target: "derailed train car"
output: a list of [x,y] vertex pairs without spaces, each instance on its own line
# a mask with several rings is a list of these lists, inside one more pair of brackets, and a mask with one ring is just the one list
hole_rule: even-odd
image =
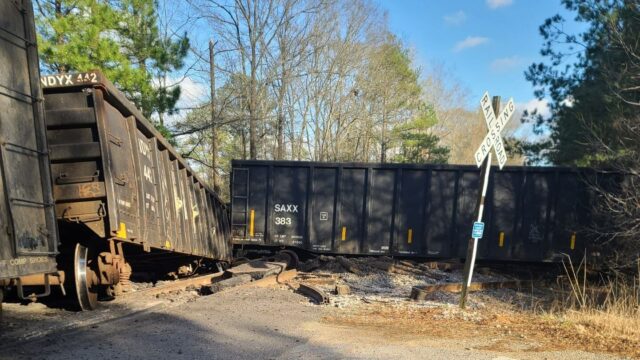
[[[232,234],[234,243],[244,246],[253,245],[291,246],[318,253],[409,256],[436,259],[464,258],[473,223],[481,172],[472,166],[350,163],[328,163],[234,160],[231,185],[232,201]],[[500,171],[493,169],[485,205],[485,234],[479,245],[478,259],[493,260],[539,262],[560,260],[565,253],[581,257],[587,244],[589,226],[592,222],[592,195],[585,177],[589,171],[554,167],[506,167]]]
[[226,206],[215,193],[204,184],[175,150],[127,99],[98,70],[85,73],[52,75],[41,77],[45,100],[45,110],[56,213],[64,249],[72,248],[73,257],[65,260],[73,274],[81,308],[89,309],[95,307],[98,290],[106,288],[111,295],[118,292],[118,284],[127,281],[131,271],[130,260],[137,259],[139,263],[149,262],[164,266],[195,258],[224,261],[231,260],[230,228]]
[[48,295],[49,285],[61,283],[61,279],[56,267],[56,259],[58,242],[48,161],[42,103],[42,95],[39,85],[38,57],[32,4],[30,0],[0,1],[0,63],[3,67],[0,71],[0,303],[5,286],[16,286],[20,296],[24,297],[22,287],[34,283],[45,285],[45,291],[35,296]]

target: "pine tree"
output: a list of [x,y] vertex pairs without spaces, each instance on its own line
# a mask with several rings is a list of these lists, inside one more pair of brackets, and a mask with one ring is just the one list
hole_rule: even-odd
[[169,135],[162,121],[164,114],[173,114],[176,110],[176,104],[180,96],[180,86],[166,86],[165,81],[168,74],[181,68],[189,48],[189,41],[185,34],[176,40],[161,34],[158,27],[157,4],[154,0],[37,0],[36,4],[40,54],[45,72],[79,72],[97,69],[102,71],[113,83],[130,98],[148,119],[157,114],[159,121],[156,125],[164,135]]
[[[637,2],[626,0],[599,1],[595,0],[562,0],[566,9],[575,13],[577,21],[589,26],[580,34],[565,33],[563,25],[564,19],[559,15],[548,18],[539,30],[545,41],[541,53],[547,61],[530,65],[525,77],[537,88],[536,95],[539,99],[550,98],[551,117],[545,119],[536,114],[526,114],[525,120],[532,121],[540,132],[550,131],[549,140],[543,143],[526,144],[522,147],[531,156],[548,160],[556,164],[581,165],[593,165],[611,160],[611,153],[623,152],[627,146],[618,140],[626,136],[620,133],[620,119],[627,118],[638,111],[632,104],[640,99],[640,91],[634,82],[637,78],[638,60],[629,55],[629,49],[637,49],[640,7]],[[609,148],[603,151],[603,144]]]
[[[120,0],[114,2],[114,6],[120,15],[120,22],[117,30],[122,37],[121,43],[124,55],[138,68],[144,70],[147,77],[146,82],[136,83],[134,87],[128,89],[134,101],[141,109],[145,116],[149,117],[154,113],[158,113],[160,125],[164,126],[163,114],[173,114],[176,110],[176,104],[180,96],[180,87],[165,84],[166,76],[175,70],[181,69],[184,65],[184,60],[189,49],[189,40],[186,34],[175,40],[168,36],[161,33],[158,25],[157,0]],[[153,84],[155,78],[157,83]]]

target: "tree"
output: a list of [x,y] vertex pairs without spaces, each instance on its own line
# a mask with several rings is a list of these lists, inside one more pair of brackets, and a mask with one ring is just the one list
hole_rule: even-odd
[[358,78],[357,82],[358,90],[362,92],[368,108],[368,116],[374,131],[373,137],[379,145],[379,162],[386,162],[388,150],[394,140],[391,129],[410,120],[419,112],[421,88],[418,83],[418,73],[412,66],[408,51],[404,49],[396,37],[387,32],[382,43],[374,47],[368,58],[365,70]]
[[637,2],[625,0],[584,0],[580,1],[564,0],[563,4],[568,10],[576,13],[576,21],[586,23],[589,27],[581,34],[570,34],[563,30],[564,20],[559,14],[547,19],[539,30],[545,41],[541,53],[548,61],[532,64],[526,73],[526,77],[537,88],[536,95],[540,100],[549,96],[550,117],[545,119],[537,114],[526,114],[525,121],[532,121],[539,133],[550,132],[549,140],[536,144],[523,144],[522,149],[534,156],[545,158],[556,164],[572,164],[587,165],[602,161],[603,152],[590,140],[594,136],[608,144],[615,144],[620,134],[617,130],[619,118],[629,115],[629,102],[637,102],[640,89],[627,85],[637,79],[638,59],[629,56],[626,47],[635,46],[639,29],[637,13],[639,6]]
[[121,50],[133,65],[141,71],[145,78],[141,81],[133,82],[123,89],[148,119],[153,113],[158,114],[160,125],[164,126],[164,114],[173,114],[176,110],[176,104],[180,96],[180,86],[175,85],[171,86],[166,84],[166,76],[174,71],[182,68],[189,49],[190,43],[186,33],[175,38],[167,34],[161,34],[158,24],[157,0],[118,0],[112,2],[119,15],[117,30],[120,37]]
[[105,36],[114,31],[118,21],[118,14],[108,3],[94,0],[36,0],[38,40],[39,52],[45,72],[56,72],[85,71],[95,69],[101,69],[111,80],[124,79],[133,82],[138,81],[141,77],[139,71],[133,67],[128,58],[120,52],[120,45],[114,36]]
[[545,41],[541,54],[548,58],[548,63],[532,64],[527,73],[527,78],[540,88],[536,95],[551,97],[552,118],[544,119],[534,114],[528,119],[535,121],[539,129],[550,128],[550,140],[541,144],[523,144],[524,151],[533,149],[532,145],[554,163],[586,165],[617,171],[619,178],[602,182],[598,176],[586,179],[595,196],[593,205],[599,212],[591,230],[603,241],[596,243],[600,248],[611,266],[628,266],[640,256],[640,185],[640,88],[640,44],[637,37],[640,32],[640,5],[637,1],[623,0],[600,1],[596,0],[571,1],[567,0],[562,2],[568,10],[576,13],[576,20],[588,24],[587,30],[580,34],[570,34],[563,31],[563,18],[557,15],[545,21],[540,30]]
[[394,129],[400,142],[400,152],[394,159],[394,161],[406,163],[446,163],[448,159],[450,151],[448,147],[439,144],[440,139],[430,131],[432,126],[437,122],[436,114],[432,106],[427,106],[423,104],[417,117],[408,123],[400,126]]
[[158,115],[160,122],[158,126],[165,135],[169,135],[163,125],[163,115],[173,113],[180,94],[180,86],[167,86],[163,81],[167,74],[182,67],[190,44],[186,35],[175,39],[170,36],[160,34],[157,21],[157,3],[152,0],[36,0],[40,53],[45,70],[59,72],[84,71],[99,69],[140,108],[145,116],[151,120],[153,114]]

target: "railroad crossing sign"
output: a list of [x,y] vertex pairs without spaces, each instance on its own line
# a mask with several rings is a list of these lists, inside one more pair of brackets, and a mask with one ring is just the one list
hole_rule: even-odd
[[476,207],[476,211],[477,217],[472,229],[472,235],[469,241],[465,265],[465,275],[460,302],[460,307],[465,309],[468,287],[470,286],[473,274],[473,270],[477,253],[478,242],[483,237],[484,225],[482,219],[484,208],[484,201],[486,196],[488,185],[492,159],[491,149],[493,148],[497,158],[500,169],[502,169],[507,160],[506,150],[500,133],[503,130],[515,111],[515,106],[512,97],[508,102],[500,114],[496,112],[500,110],[500,99],[498,96],[491,99],[488,92],[485,92],[480,103],[488,130],[488,132],[474,155],[477,166],[480,167],[484,164],[480,174],[481,181],[480,190]]
[[[496,113],[493,108],[490,97],[488,92],[485,92],[481,100],[481,106],[488,129],[488,133],[484,138],[481,144],[475,153],[475,162],[479,168],[493,147],[498,160],[499,168],[502,169],[507,160],[507,156],[502,138],[500,134],[515,111],[515,105],[512,97],[508,102],[502,112],[496,118]],[[498,111],[499,109],[494,109]]]

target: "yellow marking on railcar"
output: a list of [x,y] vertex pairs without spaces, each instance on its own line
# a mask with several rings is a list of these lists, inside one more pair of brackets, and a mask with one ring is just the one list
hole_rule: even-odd
[[576,235],[575,231],[574,233],[572,233],[570,240],[570,249],[573,250],[575,249]]
[[169,240],[167,240],[165,241],[165,245],[164,247],[168,249],[171,249],[171,244]]
[[341,240],[344,241],[346,240],[346,236],[347,232],[346,226],[344,226],[342,227]]
[[254,235],[254,227],[255,213],[254,209],[251,209],[250,212],[250,223],[249,234],[252,238]]
[[499,235],[499,247],[503,247],[504,245],[505,234],[504,232],[500,232]]
[[119,238],[126,239],[127,237],[126,223],[120,222],[119,225],[119,227],[116,233],[116,236]]
[[407,239],[408,244],[412,244],[413,240],[413,232],[411,228],[409,228],[408,231],[408,241]]

